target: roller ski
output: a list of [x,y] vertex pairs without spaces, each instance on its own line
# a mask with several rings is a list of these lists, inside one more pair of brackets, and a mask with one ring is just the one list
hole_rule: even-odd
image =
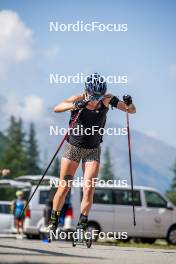
[[92,236],[91,232],[88,232],[87,227],[87,218],[85,221],[81,219],[78,224],[76,228],[76,231],[74,232],[73,233],[72,246],[75,247],[79,244],[83,244],[87,246],[87,248],[90,248],[92,244]]

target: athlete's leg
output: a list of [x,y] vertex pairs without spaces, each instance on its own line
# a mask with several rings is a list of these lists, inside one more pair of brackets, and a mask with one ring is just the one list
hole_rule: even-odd
[[17,230],[17,234],[20,234],[20,229],[18,228],[20,228],[19,224],[19,220],[17,219],[15,219],[16,228]]
[[83,165],[84,180],[83,187],[83,198],[81,204],[81,214],[87,216],[88,216],[89,212],[93,202],[93,198],[95,186],[95,184],[98,174],[100,165],[99,161],[94,160],[92,161],[84,162]]
[[66,196],[69,190],[71,185],[71,180],[72,182],[75,173],[79,165],[79,163],[75,161],[67,159],[68,158],[63,157],[61,160],[60,179],[60,183],[56,193],[53,200],[53,210],[55,211],[59,211],[62,209],[65,199]]
[[83,196],[81,204],[81,212],[78,223],[77,227],[84,230],[86,229],[88,220],[88,215],[93,202],[93,198],[96,180],[98,175],[99,169],[99,161],[94,160],[92,161],[85,161],[82,166],[83,168],[84,179],[83,184]]
[[24,221],[24,219],[22,217],[20,225],[21,229],[21,232],[23,235],[24,231],[23,233],[24,229],[23,231]]
[[61,166],[60,173],[59,186],[53,200],[53,207],[50,218],[49,225],[46,229],[46,232],[54,231],[57,229],[58,221],[59,215],[60,217],[61,210],[64,204],[66,196],[69,190],[70,190],[74,175],[79,165],[80,159],[80,151],[74,146],[73,146],[67,142],[66,142],[63,156],[61,160]]

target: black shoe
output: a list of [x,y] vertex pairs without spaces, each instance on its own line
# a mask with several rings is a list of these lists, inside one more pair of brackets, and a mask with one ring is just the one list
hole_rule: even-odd
[[81,229],[85,231],[87,227],[88,219],[88,217],[82,214],[81,213],[79,220],[78,225],[77,223],[77,228],[75,229]]
[[84,243],[85,239],[85,233],[87,226],[87,221],[79,221],[76,227],[76,237],[77,237],[76,241],[79,243]]
[[81,230],[85,231],[87,227],[87,222],[79,222],[77,225],[76,229],[81,229]]
[[50,241],[53,240],[53,236],[56,237],[56,233],[58,225],[59,215],[60,217],[60,211],[58,211],[52,210],[51,215],[50,222],[49,220],[49,225],[44,229],[44,233],[46,233],[48,237],[49,242]]

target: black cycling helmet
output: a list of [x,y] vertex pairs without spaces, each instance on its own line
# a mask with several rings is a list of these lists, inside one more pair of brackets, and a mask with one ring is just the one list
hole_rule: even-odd
[[90,95],[96,100],[97,98],[97,100],[105,94],[107,90],[107,85],[103,77],[102,77],[97,73],[95,73],[87,77],[87,79],[85,83],[85,91]]

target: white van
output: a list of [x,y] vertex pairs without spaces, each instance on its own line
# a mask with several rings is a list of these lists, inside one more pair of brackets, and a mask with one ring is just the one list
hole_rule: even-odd
[[[155,189],[146,187],[138,186],[134,186],[134,194],[136,218],[136,226],[133,225],[131,186],[125,187],[106,186],[96,185],[93,205],[90,212],[88,224],[89,228],[107,232],[127,232],[129,238],[141,238],[141,242],[154,243],[157,238],[163,238],[172,244],[176,244],[176,207],[165,197]],[[75,217],[75,225],[77,221],[80,211],[80,202],[82,198],[82,187],[74,187],[72,198],[73,210]]]
[[[141,186],[134,186],[134,194],[136,218],[137,225],[134,228],[133,224],[132,205],[131,187],[117,187],[113,185],[101,185],[97,184],[95,189],[94,202],[90,212],[88,225],[90,229],[94,229],[106,232],[127,232],[129,238],[140,238],[142,242],[154,243],[157,238],[162,238],[167,239],[168,242],[172,244],[176,244],[176,207],[165,197],[155,189]],[[46,200],[49,195],[51,189],[49,185],[40,185],[30,204],[24,227],[28,237],[39,233],[40,228],[43,227],[42,217]],[[74,218],[72,224],[76,227],[80,212],[80,205],[82,197],[82,186],[76,187],[76,186],[72,188],[72,198],[71,196]],[[20,176],[17,180],[30,181],[28,176]],[[32,186],[28,192],[32,193],[36,186]],[[36,176],[29,176],[35,181],[37,180]],[[51,176],[46,176],[45,181],[51,179]],[[53,180],[57,182],[57,178],[53,178]],[[42,176],[38,176],[39,179]]]
[[0,201],[0,234],[5,234],[12,233],[14,230],[14,217],[11,211],[12,203],[13,202],[5,201]]

